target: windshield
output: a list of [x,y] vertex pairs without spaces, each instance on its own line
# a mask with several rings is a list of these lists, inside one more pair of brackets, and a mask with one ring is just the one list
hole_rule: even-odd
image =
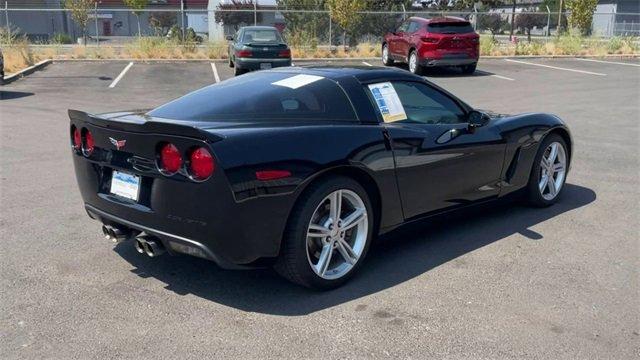
[[473,28],[469,22],[452,22],[448,23],[439,23],[429,24],[427,28],[429,32],[433,33],[448,34],[455,34],[470,33],[474,32]]
[[320,76],[282,72],[255,72],[230,79],[198,90],[152,110],[148,114],[155,117],[180,120],[239,122],[255,121],[264,122],[275,122],[288,120],[356,121],[357,117],[349,100],[341,87],[331,80]]
[[245,43],[276,44],[282,43],[282,40],[277,30],[267,29],[245,29],[244,32],[242,42]]

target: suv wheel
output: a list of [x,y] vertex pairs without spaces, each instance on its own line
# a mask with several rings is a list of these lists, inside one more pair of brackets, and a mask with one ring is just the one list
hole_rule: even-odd
[[408,63],[409,71],[414,74],[419,75],[423,74],[422,73],[422,67],[419,63],[417,52],[413,49],[409,55]]
[[390,56],[388,46],[387,44],[383,44],[382,49],[382,62],[385,66],[389,66],[393,64],[395,62],[394,61]]
[[477,65],[477,63],[472,63],[474,64],[466,65],[461,67],[464,74],[472,74],[475,72]]

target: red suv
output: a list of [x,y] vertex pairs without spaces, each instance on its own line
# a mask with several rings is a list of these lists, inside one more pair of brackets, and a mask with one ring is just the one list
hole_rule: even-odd
[[468,21],[463,19],[450,17],[427,19],[415,17],[411,17],[400,25],[395,32],[387,33],[384,37],[382,48],[382,60],[385,65],[390,65],[397,61],[408,63],[410,72],[420,75],[424,67],[459,66],[465,74],[471,74],[475,71],[479,57],[479,36]]

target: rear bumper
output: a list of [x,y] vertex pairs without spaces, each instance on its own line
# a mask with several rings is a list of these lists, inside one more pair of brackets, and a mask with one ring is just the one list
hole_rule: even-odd
[[455,66],[470,65],[478,62],[478,58],[474,57],[469,57],[464,55],[453,57],[454,56],[439,58],[438,59],[432,58],[425,58],[420,61],[420,65],[425,67],[448,66]]
[[203,258],[214,262],[223,269],[244,269],[248,267],[229,262],[215,253],[204,243],[143,225],[127,220],[101,210],[88,204],[85,204],[85,209],[91,218],[99,221],[104,224],[116,225],[146,233],[159,239],[167,251],[172,254],[180,253]]
[[291,58],[236,58],[234,63],[236,67],[243,69],[250,70],[261,70],[261,64],[270,64],[272,68],[281,67],[286,67],[291,66]]

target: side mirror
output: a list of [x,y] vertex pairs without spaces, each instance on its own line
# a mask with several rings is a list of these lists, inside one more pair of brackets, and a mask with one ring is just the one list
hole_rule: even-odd
[[229,41],[233,41],[234,40],[233,36],[229,35],[228,35],[224,38]]
[[473,132],[476,128],[484,126],[491,120],[490,116],[482,112],[475,110],[471,110],[468,114],[467,120],[469,125],[469,132]]

